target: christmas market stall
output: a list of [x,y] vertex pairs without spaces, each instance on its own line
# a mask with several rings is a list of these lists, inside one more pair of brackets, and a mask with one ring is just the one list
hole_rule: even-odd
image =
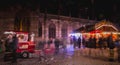
[[[80,44],[80,48],[86,47],[84,48],[89,48],[89,50],[93,49],[95,50],[96,48],[101,49],[100,51],[103,49],[109,49],[109,53],[107,54],[109,54],[108,58],[109,56],[109,61],[114,61],[115,54],[113,53],[115,53],[114,49],[117,48],[118,60],[120,63],[120,34],[119,27],[118,27],[114,24],[109,21],[104,20],[100,21],[97,23],[90,25],[85,25],[76,30],[71,34],[70,35],[71,37],[72,35],[73,41],[75,37],[77,40],[78,45],[79,43],[78,47]],[[80,37],[80,41],[79,39]]]
[[[96,42],[95,46],[98,46],[98,42],[99,38],[102,38],[100,37],[105,38],[106,38],[112,34],[112,38],[114,42],[115,41],[120,37],[120,33],[118,27],[114,24],[108,21],[105,20],[101,21],[95,24],[89,25],[85,25],[76,30],[68,36],[76,37],[77,40],[80,36],[81,40],[81,47],[83,44],[83,40],[81,39],[85,39],[87,41],[89,38],[94,37],[96,38]],[[107,44],[103,44],[106,45],[107,47]]]

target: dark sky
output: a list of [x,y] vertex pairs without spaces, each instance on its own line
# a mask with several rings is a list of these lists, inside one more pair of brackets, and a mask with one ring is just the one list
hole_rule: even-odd
[[58,14],[66,16],[76,17],[78,18],[79,17],[87,19],[87,18],[92,19],[98,19],[96,20],[106,19],[113,20],[113,18],[119,19],[120,15],[120,0],[0,0],[1,1],[0,4],[1,9],[6,8],[12,6],[20,5],[20,6],[33,10],[33,11],[37,9],[38,8],[40,8],[40,12],[45,12],[46,9],[47,13],[52,14]]

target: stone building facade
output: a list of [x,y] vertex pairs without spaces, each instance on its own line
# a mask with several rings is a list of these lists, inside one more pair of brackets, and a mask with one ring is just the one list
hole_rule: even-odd
[[39,41],[40,38],[42,38],[46,40],[48,40],[50,38],[57,38],[64,39],[68,40],[69,38],[69,34],[73,32],[76,29],[83,25],[95,23],[95,21],[86,19],[76,18],[68,16],[62,16],[54,15],[46,13],[42,13],[38,11],[32,11],[24,9],[20,9],[22,8],[14,9],[10,8],[7,10],[0,11],[0,34],[1,34],[0,36],[2,37],[4,31],[8,30],[21,31],[25,31],[31,33],[33,32],[35,35],[35,40],[38,41]]

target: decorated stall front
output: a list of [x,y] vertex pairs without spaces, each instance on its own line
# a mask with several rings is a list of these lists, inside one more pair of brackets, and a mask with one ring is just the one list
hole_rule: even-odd
[[112,37],[115,42],[118,38],[119,38],[120,34],[118,27],[112,23],[108,21],[104,20],[102,21],[101,21],[95,24],[91,25],[87,25],[83,26],[76,30],[72,33],[71,32],[70,36],[76,36],[74,37],[79,38],[80,36],[81,40],[81,45],[82,47],[83,43],[82,39],[88,40],[89,38],[94,37],[96,38],[96,42],[98,42],[98,39],[101,37],[106,38],[110,35],[112,34]]

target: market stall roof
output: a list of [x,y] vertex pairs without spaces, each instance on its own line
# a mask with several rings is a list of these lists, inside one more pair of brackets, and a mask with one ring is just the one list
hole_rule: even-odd
[[84,26],[83,26],[75,30],[74,32],[89,32],[95,30],[95,25],[86,25]]
[[101,22],[95,24],[95,29],[98,30],[109,32],[118,32],[119,31],[118,27],[114,24],[108,21],[104,20],[103,21],[99,21]]
[[112,23],[108,21],[104,20],[102,21],[101,21],[98,23],[90,25],[86,25],[79,28],[74,31],[75,32],[119,32],[118,28]]

